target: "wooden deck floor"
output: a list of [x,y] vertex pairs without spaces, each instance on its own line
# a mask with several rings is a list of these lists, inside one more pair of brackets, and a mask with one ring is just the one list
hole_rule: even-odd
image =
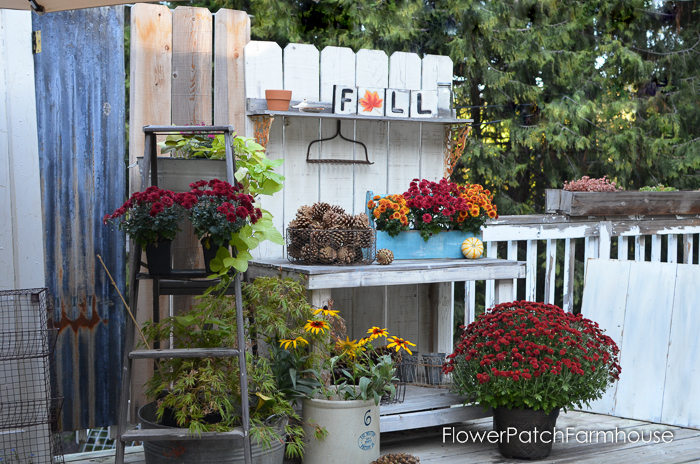
[[[557,430],[564,430],[570,426],[574,432],[615,430],[629,434],[633,430],[643,434],[647,441],[652,431],[670,431],[674,439],[668,443],[609,443],[578,443],[574,437],[567,443],[558,442],[554,444],[552,453],[549,458],[537,463],[568,464],[580,463],[589,464],[607,463],[622,464],[663,464],[700,463],[700,430],[681,428],[601,415],[573,411],[566,414],[561,414],[557,422]],[[525,462],[520,460],[505,459],[498,452],[497,445],[488,443],[443,443],[443,430],[441,426],[419,430],[381,434],[381,453],[404,452],[417,455],[422,463],[461,464]],[[75,464],[110,464],[114,462],[113,452],[99,452],[67,456],[66,463]],[[477,432],[491,430],[492,422],[490,418],[475,420],[456,426],[456,430]],[[144,464],[143,452],[138,447],[128,451],[126,463]]]

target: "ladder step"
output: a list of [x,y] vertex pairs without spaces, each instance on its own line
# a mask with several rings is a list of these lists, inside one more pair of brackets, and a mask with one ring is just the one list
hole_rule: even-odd
[[162,429],[148,429],[142,430],[138,429],[126,431],[121,437],[121,442],[144,441],[185,440],[197,440],[205,438],[209,440],[222,440],[243,439],[245,436],[243,430],[238,427],[229,432],[205,432],[198,436],[190,435],[187,429],[174,428]]
[[129,359],[154,359],[177,358],[195,358],[218,357],[231,357],[239,355],[240,350],[232,348],[194,348],[190,349],[162,349],[140,350],[131,351],[129,354]]

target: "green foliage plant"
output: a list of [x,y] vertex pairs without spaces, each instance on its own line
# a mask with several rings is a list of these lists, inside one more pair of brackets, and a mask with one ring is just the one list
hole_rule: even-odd
[[455,391],[487,407],[517,409],[529,408],[550,413],[553,409],[579,407],[601,397],[605,390],[619,377],[621,370],[618,360],[618,347],[595,323],[578,314],[566,313],[557,306],[524,301],[496,305],[464,329],[459,342],[443,367],[444,373],[452,373]]
[[653,192],[662,192],[677,191],[679,190],[675,188],[670,186],[665,186],[662,184],[657,184],[659,185],[642,187],[638,190],[640,191]]

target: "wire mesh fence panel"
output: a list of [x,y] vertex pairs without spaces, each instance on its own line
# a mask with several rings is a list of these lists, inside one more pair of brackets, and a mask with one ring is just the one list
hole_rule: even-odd
[[396,375],[400,381],[409,385],[442,388],[450,388],[452,385],[452,375],[443,373],[442,368],[446,358],[446,353],[416,353],[412,355],[402,354],[402,359],[397,364]]
[[52,327],[51,310],[46,289],[28,289],[22,290],[0,291],[0,463],[33,464],[63,462],[61,442],[57,433],[56,426],[62,405],[62,399],[52,397],[52,363],[56,332]]

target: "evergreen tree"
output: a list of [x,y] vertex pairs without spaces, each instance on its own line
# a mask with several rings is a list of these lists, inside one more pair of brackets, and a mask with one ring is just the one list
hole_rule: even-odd
[[474,119],[469,144],[454,176],[470,181],[483,183],[497,193],[500,214],[541,211],[545,188],[559,188],[566,181],[586,175],[597,178],[606,175],[627,189],[662,183],[685,189],[700,188],[700,97],[700,8],[695,1],[621,0],[558,1],[554,0],[373,0],[209,0],[200,3],[215,10],[221,7],[247,10],[253,17],[252,34],[255,40],[275,40],[283,47],[290,42],[313,43],[320,49],[328,45],[383,49],[389,54],[400,51],[449,55],[455,63],[455,101],[461,116]]

